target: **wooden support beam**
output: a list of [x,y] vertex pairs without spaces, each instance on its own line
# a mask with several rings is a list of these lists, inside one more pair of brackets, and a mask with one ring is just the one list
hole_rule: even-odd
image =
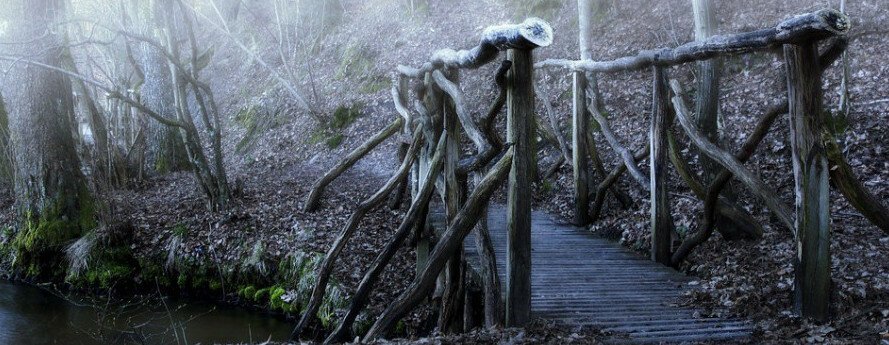
[[575,184],[574,191],[575,213],[574,221],[576,225],[581,226],[587,225],[590,221],[589,210],[589,166],[587,163],[588,147],[586,139],[589,128],[589,122],[586,116],[586,79],[583,73],[578,71],[573,73],[573,103],[572,126],[572,155],[573,177]]
[[794,303],[796,311],[803,316],[812,318],[818,321],[827,321],[829,312],[830,288],[830,233],[829,222],[830,218],[828,178],[829,174],[825,150],[821,141],[822,124],[822,91],[821,74],[818,62],[817,43],[811,42],[784,46],[784,52],[787,65],[787,83],[790,119],[790,128],[793,169],[795,181],[795,224],[798,249],[795,260]]
[[313,185],[311,190],[304,203],[303,210],[307,212],[312,212],[317,210],[322,195],[326,187],[343,173],[350,168],[359,160],[385,140],[396,133],[401,129],[405,122],[404,118],[399,117],[384,129],[370,138],[343,158],[339,163],[319,178]]
[[446,231],[442,233],[440,239],[431,253],[429,262],[426,268],[414,278],[413,283],[393,302],[387,307],[368,331],[362,342],[367,343],[382,337],[395,326],[396,322],[422,302],[425,297],[431,294],[435,280],[457,248],[478,222],[484,206],[488,204],[491,196],[505,179],[514,158],[515,148],[509,148],[503,156],[490,170],[467,199],[465,204]]
[[507,256],[507,278],[506,327],[522,327],[530,320],[531,296],[531,191],[532,174],[535,168],[533,145],[534,98],[533,81],[533,62],[531,50],[509,49],[506,56],[513,63],[507,83],[507,141],[515,146],[515,154],[509,176],[507,211],[507,229],[508,233]]
[[672,119],[669,104],[670,100],[666,72],[662,67],[653,67],[653,98],[651,125],[649,134],[651,151],[650,174],[651,218],[651,260],[669,266],[671,262],[671,235],[673,231],[673,223],[671,215],[668,188],[667,154],[668,150],[667,135]]
[[[408,110],[406,105],[409,104],[408,97],[408,78],[400,75],[396,75],[391,91],[396,110],[405,120],[404,127],[402,133],[405,139],[400,144],[397,155],[399,163],[403,159],[409,147],[407,140],[411,134],[413,126],[413,114]],[[390,209],[396,210],[400,208],[403,198],[407,193],[412,191],[412,176],[405,176],[402,180],[397,190],[391,198],[389,202]]]

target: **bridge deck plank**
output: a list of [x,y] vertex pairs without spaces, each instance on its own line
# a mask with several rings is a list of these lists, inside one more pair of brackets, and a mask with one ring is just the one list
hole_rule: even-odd
[[[753,332],[753,325],[745,320],[695,317],[700,314],[694,308],[678,306],[678,298],[695,287],[687,284],[692,279],[675,270],[656,263],[613,242],[590,234],[577,227],[558,223],[544,213],[535,211],[532,215],[532,315],[571,325],[586,325],[621,334],[613,339],[615,343],[670,343],[745,339]],[[495,249],[499,273],[505,289],[506,283],[506,211],[503,205],[492,205],[489,212],[488,223]],[[466,259],[477,267],[478,258],[472,233],[465,241]],[[444,217],[437,212],[431,220],[436,228],[444,228]]]

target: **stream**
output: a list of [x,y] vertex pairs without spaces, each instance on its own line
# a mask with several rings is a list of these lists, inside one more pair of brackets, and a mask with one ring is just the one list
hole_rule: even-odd
[[83,298],[63,298],[59,294],[39,287],[0,280],[0,344],[181,344],[260,343],[270,339],[274,341],[283,341],[288,338],[293,325],[277,317],[241,308],[220,305],[207,302],[150,296],[138,300],[113,302],[90,300]]

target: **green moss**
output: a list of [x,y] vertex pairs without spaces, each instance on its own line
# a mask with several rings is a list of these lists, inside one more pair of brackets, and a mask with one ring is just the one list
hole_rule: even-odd
[[328,119],[326,123],[322,124],[321,128],[316,129],[311,135],[308,140],[308,144],[316,144],[324,142],[327,147],[331,149],[339,147],[345,139],[343,130],[355,122],[362,114],[364,108],[364,104],[360,102],[355,102],[350,104],[337,107]]
[[177,285],[180,287],[186,287],[189,279],[187,274],[184,272],[180,272],[177,278]]
[[334,326],[333,322],[337,321],[336,314],[336,310],[344,308],[346,305],[346,301],[342,294],[341,290],[335,282],[328,285],[324,298],[320,307],[316,315],[323,326],[326,328]]
[[161,287],[172,287],[172,282],[160,263],[164,261],[159,257],[149,257],[147,258],[139,258],[138,261],[140,272],[138,276],[139,280],[150,285],[156,282]]
[[314,131],[311,135],[308,140],[308,143],[313,145],[316,144],[323,142],[327,138],[327,134],[323,131]]
[[96,210],[96,204],[86,187],[82,186],[76,196],[64,195],[52,202],[42,209],[42,213],[38,214],[31,210],[25,210],[23,225],[18,233],[14,235],[9,244],[9,250],[15,253],[14,267],[23,270],[27,276],[33,277],[40,276],[53,280],[61,280],[65,277],[66,265],[58,264],[64,260],[62,253],[64,245],[98,226],[95,218]]
[[359,92],[365,94],[375,94],[391,87],[391,80],[382,76],[375,76],[363,82],[358,89]]
[[155,158],[154,165],[155,171],[162,174],[177,171],[187,171],[190,167],[184,141],[178,129],[170,127],[163,129],[163,138],[160,142],[160,146]]
[[260,302],[266,299],[269,295],[269,293],[271,289],[270,287],[265,287],[267,288],[262,288],[256,291],[252,299],[256,302]]
[[344,129],[356,121],[359,118],[364,107],[364,104],[360,102],[355,102],[348,105],[342,105],[336,108],[328,124],[329,129]]
[[356,44],[346,46],[341,53],[342,59],[336,71],[335,78],[340,79],[344,79],[347,77],[360,77],[368,74],[375,67],[377,54],[363,46]]
[[252,300],[254,295],[255,295],[257,290],[255,286],[251,285],[247,285],[238,290],[238,294],[241,298],[245,299],[249,299]]
[[406,333],[406,324],[402,321],[404,320],[399,320],[396,324],[395,329],[394,331],[396,335],[401,335]]
[[542,183],[541,188],[543,193],[545,194],[549,194],[553,191],[554,187],[552,182],[549,180],[544,180]]
[[185,224],[179,223],[172,228],[172,233],[174,236],[178,236],[182,237],[186,236],[188,232],[188,229]]
[[375,321],[375,319],[371,317],[365,312],[361,312],[356,318],[357,319],[353,322],[352,329],[353,334],[365,334],[368,332]]
[[127,288],[133,285],[134,272],[139,272],[139,262],[136,260],[128,246],[124,245],[104,248],[95,255],[91,260],[85,271],[78,275],[69,275],[66,280],[76,287],[86,289],[95,289],[108,290],[114,287]]
[[340,133],[336,133],[326,139],[325,142],[326,146],[331,149],[337,148],[341,144],[344,139],[344,135]]
[[235,122],[246,130],[244,135],[235,146],[238,153],[244,153],[255,143],[256,139],[269,130],[278,126],[284,123],[284,113],[273,113],[266,110],[263,106],[252,104],[241,109],[235,116]]
[[286,291],[283,287],[279,286],[275,286],[270,290],[269,299],[269,305],[271,309],[275,310],[275,309],[283,311],[287,303],[282,300],[282,297],[285,295]]

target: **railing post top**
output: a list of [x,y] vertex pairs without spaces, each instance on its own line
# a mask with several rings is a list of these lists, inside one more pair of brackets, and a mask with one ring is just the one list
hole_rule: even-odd
[[553,30],[550,24],[544,20],[536,17],[531,17],[518,24],[510,24],[490,26],[483,31],[482,38],[482,44],[486,43],[495,46],[498,50],[517,49],[530,50],[539,47],[547,47],[553,43]]

